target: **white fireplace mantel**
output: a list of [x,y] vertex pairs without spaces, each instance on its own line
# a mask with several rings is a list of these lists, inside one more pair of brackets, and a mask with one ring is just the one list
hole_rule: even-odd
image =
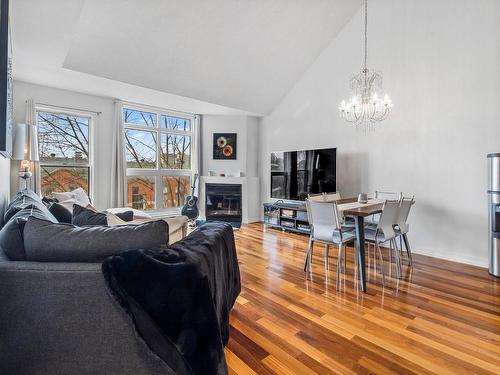
[[260,186],[258,177],[233,177],[211,176],[201,176],[200,181],[199,198],[200,218],[205,220],[205,184],[208,183],[233,184],[241,184],[242,188],[242,222],[245,223],[260,222]]

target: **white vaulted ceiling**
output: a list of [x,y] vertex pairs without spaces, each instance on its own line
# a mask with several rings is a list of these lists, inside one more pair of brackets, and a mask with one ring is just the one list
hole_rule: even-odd
[[78,90],[80,86],[96,85],[97,94],[109,94],[109,87],[131,87],[163,93],[179,100],[187,98],[254,114],[267,114],[275,107],[309,66],[333,39],[361,5],[361,0],[112,0],[59,0],[43,1],[17,0],[12,2],[12,14],[15,79],[32,80],[38,75],[63,80],[68,88]]

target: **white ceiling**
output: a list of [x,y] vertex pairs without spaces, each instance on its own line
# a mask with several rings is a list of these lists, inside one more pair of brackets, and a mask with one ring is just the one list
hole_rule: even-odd
[[148,104],[175,107],[180,110],[202,113],[251,114],[269,114],[300,77],[349,20],[361,4],[361,0],[92,0],[53,0],[47,1],[17,0],[12,2],[12,22],[14,61],[14,78],[69,89],[140,102],[146,100]]

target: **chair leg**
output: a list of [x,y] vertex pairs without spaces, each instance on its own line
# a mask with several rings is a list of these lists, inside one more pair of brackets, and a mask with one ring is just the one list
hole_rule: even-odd
[[394,239],[390,241],[392,241],[394,245],[394,249],[396,262],[397,270],[397,276],[399,280],[401,277],[401,264],[399,251],[397,246],[397,242],[396,239]]
[[413,263],[412,259],[412,255],[408,239],[407,235],[406,233],[402,235],[402,238],[404,242],[408,257],[409,261],[409,264],[411,268]]
[[390,241],[389,248],[390,252],[389,250],[389,266],[392,270],[392,241]]
[[305,256],[304,265],[304,271],[305,273],[310,265],[310,259],[312,256],[312,251],[313,241],[312,236],[310,236],[307,251]]
[[[376,269],[376,248],[374,244],[373,246],[373,268],[375,272]],[[371,257],[371,253],[370,252],[372,244],[371,243],[367,243],[369,244],[369,257]]]
[[328,270],[329,266],[329,246],[330,245],[326,244],[325,249],[325,266]]
[[343,250],[344,254],[343,252],[344,262],[344,273],[347,274],[347,246],[345,243],[343,246]]
[[357,280],[358,280],[358,253],[356,245],[354,248],[354,279]]
[[[370,247],[370,243],[368,242],[366,242],[367,248],[367,252],[368,258],[367,256],[368,261],[368,265],[367,267],[369,271],[371,268],[371,264]],[[366,259],[366,256],[365,257]]]
[[383,262],[383,258],[382,253],[380,247],[378,243],[375,244],[379,255],[379,259],[381,263],[381,265],[380,265],[383,281],[383,285],[385,285],[385,274]]
[[336,289],[339,290],[340,282],[341,269],[342,259],[342,243],[340,243],[339,246],[337,261],[337,272],[336,285]]

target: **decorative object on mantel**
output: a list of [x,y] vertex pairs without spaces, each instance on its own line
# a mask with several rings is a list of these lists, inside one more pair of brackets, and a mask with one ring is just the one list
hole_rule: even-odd
[[364,45],[364,64],[360,73],[351,77],[350,82],[350,87],[352,91],[352,96],[347,103],[344,99],[339,106],[339,115],[347,121],[364,127],[364,130],[374,130],[374,123],[384,120],[388,115],[393,106],[392,101],[387,94],[382,94],[382,72],[370,71],[367,67],[367,49],[368,45],[367,38],[367,31],[368,9],[367,0],[365,0],[365,22]]
[[236,160],[237,156],[237,133],[213,133],[213,159],[218,160]]
[[21,124],[17,124],[15,130],[16,130],[15,135],[13,149],[13,160],[21,160],[21,170],[19,173],[19,177],[25,181],[25,189],[28,190],[28,180],[32,178],[31,166],[31,162],[39,160],[37,126],[35,125]]

